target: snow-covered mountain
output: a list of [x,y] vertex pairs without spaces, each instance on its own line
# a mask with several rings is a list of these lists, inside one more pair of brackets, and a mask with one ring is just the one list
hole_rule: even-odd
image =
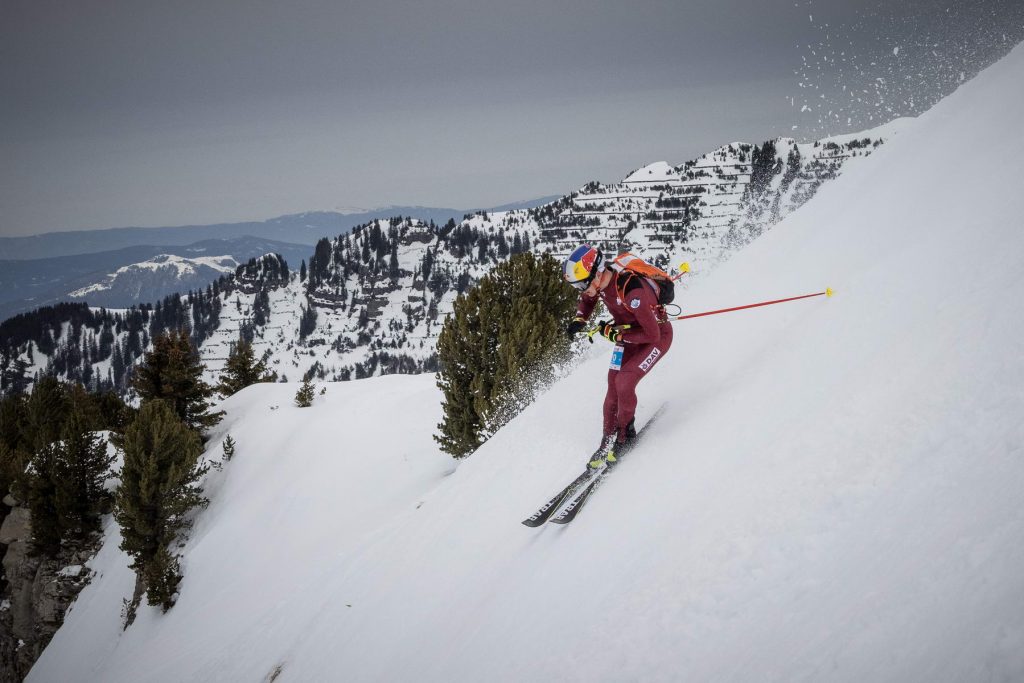
[[[435,370],[434,346],[440,325],[458,295],[501,260],[518,251],[531,250],[562,256],[581,242],[593,242],[610,251],[633,250],[668,270],[685,259],[700,273],[709,273],[732,252],[811,198],[823,184],[837,177],[841,169],[858,164],[907,123],[896,121],[877,130],[805,144],[782,138],[757,145],[736,142],[675,167],[661,161],[634,171],[617,184],[589,183],[577,192],[537,207],[479,212],[443,225],[406,216],[373,221],[332,239],[320,239],[309,258],[309,278],[303,282],[294,259],[290,259],[291,280],[262,286],[256,281],[239,287],[229,283],[200,299],[170,301],[171,308],[192,307],[151,321],[148,313],[111,314],[47,316],[45,321],[8,321],[0,363],[6,369],[19,357],[33,372],[52,371],[68,378],[124,388],[125,373],[118,369],[137,360],[148,339],[170,324],[189,323],[212,380],[218,375],[233,343],[241,336],[251,339],[259,352],[269,353],[272,366],[283,378],[349,379],[384,374]],[[103,287],[122,278],[130,288],[141,277],[175,276],[171,263],[137,265],[76,290],[93,306],[111,301]],[[76,338],[64,335],[64,329],[92,331]]]
[[296,262],[309,256],[308,246],[251,237],[239,237],[230,239],[208,239],[182,246],[137,246],[99,253],[37,259],[0,261],[0,320],[42,306],[71,301],[83,301],[94,306],[121,308],[158,301],[168,295],[204,288],[216,279],[233,272],[236,266],[254,257],[274,252]]
[[[97,305],[103,305],[102,296],[118,289],[138,300],[141,293],[156,289],[180,291],[204,286],[218,277],[233,273],[239,264],[233,255],[185,257],[169,254],[159,254],[151,259],[122,267],[107,275],[98,282],[79,288],[68,293],[69,300],[90,300]],[[148,295],[146,300],[155,300],[163,297]]]
[[[759,232],[806,201],[850,159],[865,156],[903,125],[899,120],[879,131],[803,145],[788,139],[774,140],[760,147],[735,142],[677,168],[661,162],[637,170],[616,185],[589,184],[579,192],[537,208],[477,213],[457,224],[433,225],[409,218],[378,221],[331,240],[321,240],[309,262],[309,281],[303,282],[294,275],[287,286],[270,288],[262,325],[251,324],[262,293],[256,288],[240,288],[225,296],[218,330],[201,345],[209,380],[218,375],[234,341],[246,327],[258,352],[268,353],[272,367],[285,379],[313,375],[322,379],[346,379],[435,369],[435,341],[445,314],[451,310],[455,297],[507,255],[530,248],[562,255],[584,240],[599,243],[609,250],[634,249],[664,266],[690,259],[707,271],[722,261],[731,245],[729,234]],[[760,178],[761,186],[751,189],[751,177]],[[304,315],[311,322],[307,332],[301,323]],[[761,210],[760,203],[769,203],[771,213]]]
[[[724,260],[727,254],[811,198],[822,184],[836,177],[843,166],[858,163],[907,123],[896,121],[879,130],[804,145],[784,138],[757,146],[735,142],[675,168],[661,161],[630,173],[622,182],[610,185],[590,183],[576,193],[536,208],[476,213],[459,222],[439,226],[408,218],[377,221],[331,240],[321,240],[309,262],[309,279],[271,290],[265,324],[251,327],[258,296],[252,289],[236,290],[226,297],[217,331],[201,345],[201,353],[211,379],[219,374],[231,346],[243,328],[250,325],[256,350],[268,354],[278,375],[291,379],[308,376],[337,380],[435,369],[435,337],[456,296],[508,255],[525,250],[546,251],[561,257],[582,242],[596,243],[611,251],[632,249],[667,269],[685,260],[707,273]],[[305,315],[310,331],[295,335]]]
[[96,573],[27,680],[121,681],[235,680],[610,681],[1011,681],[1024,679],[1024,513],[1019,485],[1024,479],[1024,260],[1019,217],[1024,214],[1024,94],[1022,45],[903,130],[705,278],[690,283],[678,297],[694,312],[834,287],[837,295],[679,323],[673,349],[641,387],[640,420],[667,402],[663,418],[570,527],[529,529],[518,523],[576,472],[599,431],[608,349],[603,347],[453,471],[430,440],[440,398],[429,376],[377,378],[331,385],[309,410],[291,406],[295,385],[255,385],[230,399],[206,457],[219,459],[221,437],[230,432],[239,444],[235,458],[206,482],[211,505],[200,513],[183,551],[181,598],[167,615],[146,606],[126,631],[119,612],[133,585],[114,525],[91,569]]

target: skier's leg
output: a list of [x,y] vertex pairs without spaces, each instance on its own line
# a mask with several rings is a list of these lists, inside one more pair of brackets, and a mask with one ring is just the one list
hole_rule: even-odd
[[618,399],[616,385],[616,379],[620,372],[616,369],[608,369],[607,388],[603,409],[603,424],[602,437],[597,449],[588,463],[588,467],[595,470],[604,467],[608,444],[608,437],[616,433],[616,416],[618,408]]
[[615,379],[615,391],[618,401],[615,417],[615,426],[620,440],[624,439],[629,425],[634,419],[637,402],[636,386],[666,354],[671,346],[673,337],[671,325],[663,323],[661,338],[658,343],[628,348],[624,356],[622,366]]
[[628,424],[633,420],[637,404],[636,387],[642,377],[642,373],[622,369],[615,380],[618,403],[613,429],[617,431],[619,440],[624,440]]
[[618,408],[616,382],[616,378],[621,372],[617,370],[610,369],[608,373],[606,394],[603,409],[603,438],[614,433],[616,429],[616,419]]

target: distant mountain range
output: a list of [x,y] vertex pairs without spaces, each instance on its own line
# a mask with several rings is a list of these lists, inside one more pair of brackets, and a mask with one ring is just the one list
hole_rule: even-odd
[[233,274],[238,264],[269,252],[281,254],[287,261],[297,264],[312,253],[309,246],[245,236],[228,239],[209,239],[182,246],[135,246],[98,253],[25,260],[0,260],[0,320],[30,309],[65,301],[87,302],[94,306],[124,308],[134,304],[156,301],[170,294],[203,287],[222,275]]
[[457,209],[403,206],[397,206],[354,213],[322,212],[310,212],[283,216],[263,221],[149,228],[131,227],[91,230],[53,232],[30,236],[0,238],[0,258],[14,260],[31,259],[105,252],[139,245],[183,246],[210,239],[231,239],[248,236],[297,244],[313,245],[321,237],[341,234],[355,226],[377,219],[400,215],[409,215],[425,221],[445,222],[451,218],[460,219],[465,212]]
[[[122,308],[138,303],[157,301],[167,295],[205,286],[222,275],[233,273],[236,266],[254,257],[269,253],[279,253],[295,268],[312,254],[312,247],[319,239],[344,234],[356,226],[401,215],[440,225],[476,211],[416,206],[394,206],[346,212],[312,212],[283,216],[264,221],[207,225],[152,228],[135,227],[46,233],[37,236],[0,238],[0,320],[30,309],[63,301],[86,302],[93,306]],[[553,196],[488,208],[489,212],[527,209],[550,202]]]
[[[9,260],[37,259],[104,252],[142,245],[186,246],[202,240],[251,237],[312,246],[322,237],[332,237],[348,231],[352,228],[375,220],[401,216],[442,224],[451,219],[459,220],[465,215],[480,210],[413,206],[391,206],[381,208],[348,212],[310,212],[282,216],[262,221],[150,228],[130,227],[90,230],[53,232],[23,237],[0,237],[0,259]],[[485,209],[490,212],[532,208],[553,201],[556,195]]]

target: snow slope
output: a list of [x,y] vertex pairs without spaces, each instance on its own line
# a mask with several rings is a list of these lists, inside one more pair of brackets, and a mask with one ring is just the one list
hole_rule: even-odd
[[147,608],[115,644],[96,597],[107,578],[91,584],[28,679],[128,681],[267,680],[279,669],[278,681],[585,681],[1007,681],[1024,679],[1024,331],[1024,237],[1018,220],[1024,214],[1023,45],[912,123],[896,139],[822,189],[816,198],[678,298],[688,313],[835,287],[838,295],[678,323],[673,350],[641,388],[641,420],[667,399],[669,411],[571,526],[529,529],[518,523],[577,470],[597,438],[607,347],[549,392],[449,476],[428,435],[439,401],[427,377],[389,377],[330,386],[321,403],[305,413],[287,405],[295,386],[258,386],[230,400],[226,425],[239,441],[239,453],[210,488],[211,503],[184,549],[185,579],[179,604],[165,616]]

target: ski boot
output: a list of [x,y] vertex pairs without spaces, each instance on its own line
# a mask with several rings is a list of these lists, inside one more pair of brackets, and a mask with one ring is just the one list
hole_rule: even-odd
[[629,443],[636,439],[637,433],[635,426],[635,417],[630,420],[630,421],[625,428],[625,437],[623,441],[625,443]]
[[601,446],[595,451],[587,465],[589,470],[596,471],[604,468],[610,456],[614,462],[615,433],[603,438]]
[[618,461],[618,456],[622,455],[632,444],[636,437],[635,419],[630,421],[626,427],[622,429],[615,435],[615,439],[611,444],[606,454],[605,461],[609,468]]
[[624,454],[626,450],[632,447],[637,435],[634,418],[619,432],[614,449],[619,455]]

